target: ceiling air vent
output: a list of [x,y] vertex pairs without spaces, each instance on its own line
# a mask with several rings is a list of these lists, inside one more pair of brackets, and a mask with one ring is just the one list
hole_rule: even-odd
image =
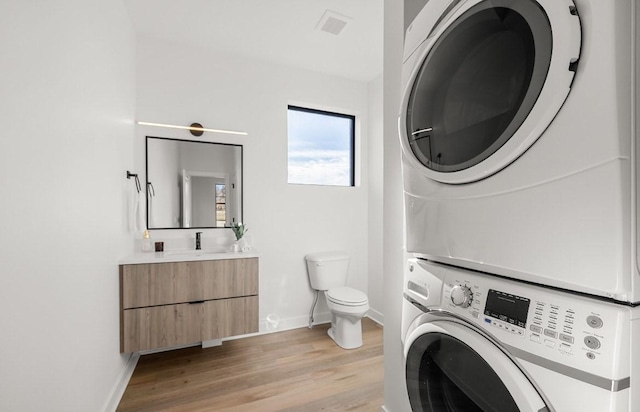
[[353,19],[330,10],[326,10],[316,26],[316,29],[330,33],[336,35],[340,34],[347,24],[347,23]]

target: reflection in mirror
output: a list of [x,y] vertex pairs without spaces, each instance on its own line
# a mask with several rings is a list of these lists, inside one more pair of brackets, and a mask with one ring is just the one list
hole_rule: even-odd
[[203,142],[154,137],[146,136],[147,208],[147,228],[152,229],[210,228],[228,227],[234,222],[242,222],[242,145]]

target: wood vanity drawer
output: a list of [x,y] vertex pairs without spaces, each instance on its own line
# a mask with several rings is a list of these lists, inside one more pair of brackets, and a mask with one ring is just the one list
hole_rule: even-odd
[[207,301],[203,303],[202,336],[202,341],[207,340],[218,339],[226,337],[258,332],[259,323],[258,316],[258,296],[249,296],[247,297],[226,299]]
[[258,296],[214,300],[190,304],[182,304],[158,306],[123,310],[123,334],[121,344],[121,352],[135,352],[144,350],[188,344],[208,340],[249,333],[258,332]]
[[252,295],[258,294],[258,258],[248,258],[246,259],[235,259],[126,265],[121,266],[122,305],[124,309],[161,305]]
[[201,305],[185,304],[157,306],[135,309],[123,310],[121,352],[134,352],[149,349],[182,345],[200,341],[202,316],[201,311]]

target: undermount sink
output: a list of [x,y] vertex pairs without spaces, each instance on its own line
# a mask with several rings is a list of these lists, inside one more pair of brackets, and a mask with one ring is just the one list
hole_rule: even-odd
[[164,251],[164,256],[197,256],[210,254],[214,254],[225,253],[227,250],[220,248],[218,249],[213,249],[191,250],[180,250]]

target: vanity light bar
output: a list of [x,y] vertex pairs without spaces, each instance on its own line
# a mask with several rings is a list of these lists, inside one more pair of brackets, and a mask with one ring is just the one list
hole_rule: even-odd
[[187,126],[171,125],[169,124],[155,123],[138,121],[137,123],[140,125],[170,128],[186,130],[195,131],[200,131],[204,132],[204,131],[220,133],[239,135],[248,135],[248,132],[235,131],[215,129]]

